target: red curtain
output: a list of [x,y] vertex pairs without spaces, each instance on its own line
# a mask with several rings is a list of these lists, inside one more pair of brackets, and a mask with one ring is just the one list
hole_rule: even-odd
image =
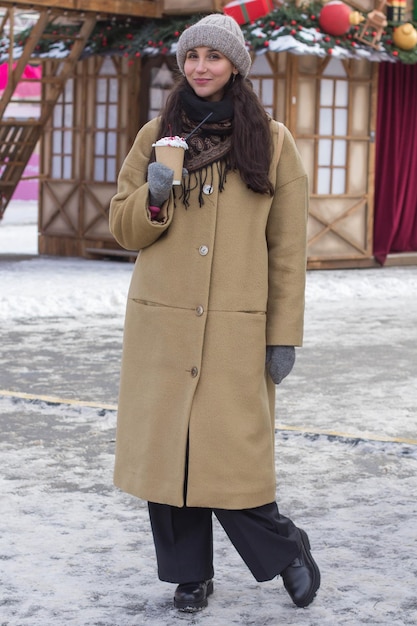
[[388,253],[417,251],[417,65],[409,65],[388,62],[380,64],[379,77],[376,146],[375,194],[374,229],[374,255],[379,263],[384,264]]

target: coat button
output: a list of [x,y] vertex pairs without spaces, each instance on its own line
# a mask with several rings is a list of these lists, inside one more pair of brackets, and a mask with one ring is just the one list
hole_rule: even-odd
[[200,255],[205,256],[208,254],[209,250],[208,246],[204,245],[202,245],[199,247],[199,251]]
[[197,377],[198,373],[198,368],[194,366],[194,367],[191,368],[191,376],[194,377],[192,378]]
[[202,316],[204,312],[204,307],[202,305],[198,305],[195,310],[197,316]]
[[209,194],[213,193],[213,186],[209,184],[207,184],[203,186],[203,193],[207,195],[211,195]]

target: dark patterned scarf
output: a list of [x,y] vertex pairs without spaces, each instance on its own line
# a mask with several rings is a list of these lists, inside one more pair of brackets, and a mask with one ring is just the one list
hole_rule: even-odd
[[200,207],[204,202],[203,188],[207,185],[213,186],[213,168],[216,168],[219,174],[219,192],[223,190],[226,179],[227,173],[231,168],[230,158],[233,124],[233,105],[231,100],[226,97],[221,102],[211,102],[197,97],[190,87],[181,92],[182,112],[181,118],[182,126],[182,136],[187,137],[210,112],[210,118],[195,131],[187,140],[189,148],[185,153],[184,167],[188,170],[189,174],[187,184],[183,183],[182,196],[184,203],[188,207],[190,191],[199,187],[199,199]]

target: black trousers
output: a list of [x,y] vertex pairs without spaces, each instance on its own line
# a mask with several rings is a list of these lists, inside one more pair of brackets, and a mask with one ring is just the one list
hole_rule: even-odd
[[186,507],[181,508],[148,502],[148,506],[157,559],[159,579],[163,581],[177,583],[196,582],[210,579],[214,576],[213,561],[212,516],[213,512],[237,551],[258,582],[270,580],[284,570],[299,553],[300,545],[299,531],[291,520],[281,515],[275,502],[255,508],[240,510],[232,510]]

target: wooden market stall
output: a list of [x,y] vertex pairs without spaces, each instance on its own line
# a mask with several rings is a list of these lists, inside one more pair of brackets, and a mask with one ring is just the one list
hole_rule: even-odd
[[[84,38],[96,45],[95,51],[85,54],[86,41],[79,45],[85,51],[74,51],[63,61],[51,53],[42,59],[43,92],[42,117],[37,138],[41,143],[41,175],[39,213],[39,253],[44,254],[98,258],[106,256],[134,259],[137,253],[122,251],[108,231],[108,205],[116,187],[117,173],[138,130],[146,121],[157,114],[173,82],[176,69],[174,56],[166,39],[158,41],[159,32],[146,30],[154,18],[174,29],[183,3],[175,3],[170,20],[162,19],[169,3],[153,2],[99,3],[115,14],[103,20],[94,3],[83,2],[83,13],[78,13],[75,0],[64,17],[80,24],[80,30],[74,37],[75,43]],[[369,267],[376,264],[373,254],[373,232],[375,169],[375,135],[377,120],[378,64],[375,55],[318,54],[307,48],[275,51],[272,41],[266,52],[254,54],[250,78],[267,111],[287,125],[294,136],[309,174],[310,184],[310,202],[308,264],[310,268]],[[143,21],[131,21],[132,13],[115,20],[117,11],[124,11],[127,4],[141,6]],[[202,11],[220,10],[221,6],[205,2]],[[143,37],[153,36],[144,43],[135,43],[143,30]],[[373,8],[373,0],[366,0],[362,10]],[[106,50],[106,42],[111,39],[114,43]],[[65,73],[57,88],[57,77]],[[124,39],[114,35],[118,28]],[[81,35],[81,28],[90,30]],[[115,48],[116,41],[124,42]]]
[[[0,53],[7,61],[9,79],[0,101],[0,163],[1,167],[0,192],[0,217],[3,215],[29,159],[42,136],[45,125],[52,115],[55,105],[65,89],[68,78],[73,75],[74,69],[83,54],[99,18],[98,11],[110,10],[113,16],[128,10],[133,16],[145,16],[154,17],[160,14],[159,3],[148,0],[104,1],[92,0],[63,0],[59,2],[42,0],[32,3],[21,0],[1,0],[0,5],[1,14],[0,29]],[[44,89],[42,96],[42,106],[39,110],[39,116],[28,119],[17,117],[14,110],[11,116],[9,112],[16,99],[15,92],[28,64],[43,65],[43,48],[47,40],[55,46],[65,42],[67,53],[48,75],[44,71],[39,79]],[[19,37],[24,38],[24,43],[20,46]],[[23,25],[27,26],[26,33]]]

